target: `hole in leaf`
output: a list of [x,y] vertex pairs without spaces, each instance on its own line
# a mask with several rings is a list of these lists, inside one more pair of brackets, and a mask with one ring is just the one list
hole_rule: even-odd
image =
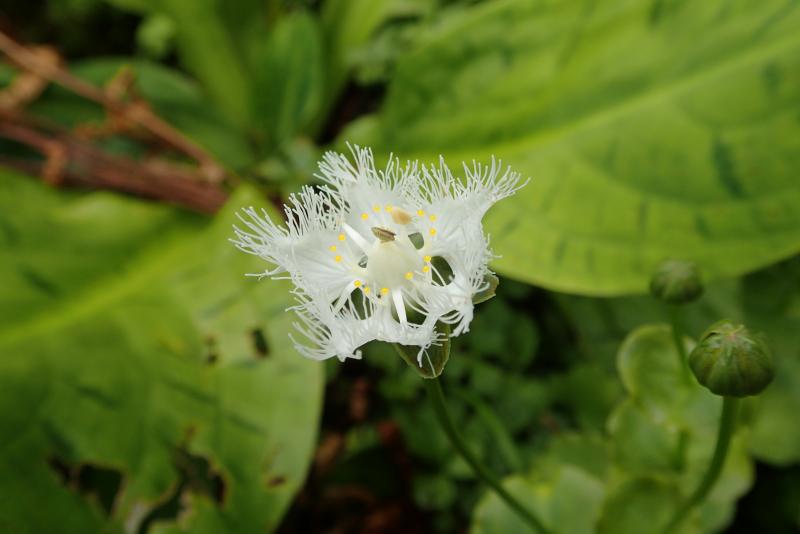
[[[166,500],[152,510],[142,522],[139,528],[139,533],[147,533],[155,521],[173,520],[179,517],[185,510],[185,502],[191,502],[183,498],[184,494],[206,495],[219,505],[223,506],[226,496],[227,487],[225,481],[220,473],[214,469],[206,458],[189,452],[182,446],[176,449],[173,459],[173,463],[178,471],[179,479],[174,491]],[[193,432],[190,428],[189,436]]]
[[266,358],[269,354],[269,346],[265,335],[262,329],[258,328],[254,328],[251,332],[251,336],[255,353],[258,358]]
[[59,479],[65,486],[81,495],[88,500],[97,504],[107,517],[111,515],[114,503],[122,484],[123,477],[120,471],[107,467],[89,463],[78,463],[72,464],[58,457],[50,457],[47,462],[51,469],[58,475]]
[[221,504],[224,502],[226,491],[226,485],[220,473],[215,470],[207,459],[201,456],[193,454],[182,448],[177,448],[175,455],[174,462],[182,476],[183,481],[186,489],[196,494],[204,494],[213,499],[216,503]]

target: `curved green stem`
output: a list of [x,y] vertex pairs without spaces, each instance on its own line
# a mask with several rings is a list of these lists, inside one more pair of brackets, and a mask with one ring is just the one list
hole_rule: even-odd
[[671,330],[673,341],[676,347],[679,358],[679,364],[682,375],[685,379],[689,379],[688,358],[684,341],[683,340],[683,331],[681,317],[681,309],[676,305],[669,305],[669,313],[671,326]]
[[723,397],[723,405],[714,453],[709,467],[697,488],[676,512],[667,526],[664,532],[668,533],[674,531],[692,509],[703,502],[717,480],[721,472],[735,428],[738,409],[738,399],[733,397]]
[[526,507],[522,504],[505,489],[500,482],[476,456],[471,453],[456,428],[447,408],[445,398],[439,378],[424,379],[436,416],[450,440],[452,445],[470,466],[479,478],[492,488],[503,501],[522,519],[533,529],[543,534],[549,533],[540,520]]

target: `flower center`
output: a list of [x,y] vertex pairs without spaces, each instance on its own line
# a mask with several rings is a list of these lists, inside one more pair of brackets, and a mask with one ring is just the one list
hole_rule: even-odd
[[379,240],[374,243],[368,253],[366,269],[368,278],[378,289],[387,288],[391,290],[400,286],[412,278],[415,272],[419,272],[423,266],[423,260],[406,235],[400,234],[395,239],[388,241]]

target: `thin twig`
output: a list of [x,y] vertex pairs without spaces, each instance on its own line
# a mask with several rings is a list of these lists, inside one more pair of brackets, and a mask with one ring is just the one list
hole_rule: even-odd
[[24,121],[21,117],[2,116],[0,122],[0,136],[27,146],[41,153],[45,159],[43,164],[28,159],[0,158],[0,163],[27,172],[35,172],[43,176],[45,181],[55,184],[62,183],[92,188],[111,189],[177,204],[202,213],[215,213],[227,200],[227,193],[218,185],[199,180],[195,171],[185,166],[161,160],[148,160],[138,161],[122,156],[108,154],[86,141],[61,133],[46,134]]
[[111,97],[100,88],[74,76],[54,62],[44,60],[38,55],[24,46],[18,44],[0,31],[0,50],[17,66],[51,82],[55,83],[85,98],[101,105],[111,113],[122,117],[138,125],[165,143],[195,160],[199,165],[203,175],[209,182],[220,183],[225,177],[225,171],[206,151],[156,115],[143,102],[122,102]]

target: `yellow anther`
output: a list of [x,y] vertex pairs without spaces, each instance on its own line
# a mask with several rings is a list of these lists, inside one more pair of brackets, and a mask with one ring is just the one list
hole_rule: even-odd
[[377,213],[381,211],[381,207],[379,205],[375,205],[374,207],[373,205],[373,211]]
[[393,206],[389,204],[388,203],[385,207],[385,209],[387,212],[391,212],[393,208]]
[[405,273],[405,277],[407,280],[411,280],[413,277],[413,273],[411,272],[407,272]]
[[422,267],[422,271],[426,273],[430,271],[430,266],[426,265]]
[[389,292],[389,288],[384,287],[380,289],[381,293],[381,294],[385,295]]
[[335,245],[331,245],[329,248],[330,251],[335,252],[337,250],[337,246]]
[[420,209],[417,211],[417,215],[421,217],[425,215],[425,214],[424,210]]
[[436,221],[437,217],[436,215],[430,215],[429,218],[430,221],[432,222]]
[[371,290],[370,287],[366,286],[365,286],[363,290],[363,291],[365,294],[369,294]]
[[362,221],[363,220],[367,220],[369,218],[369,214],[365,212],[361,214]]
[[336,255],[334,258],[335,261],[337,262],[341,262],[342,260],[342,256],[340,255]]
[[430,235],[432,236],[436,235],[436,230],[435,228],[431,228],[429,231]]
[[344,233],[342,233],[338,235],[338,240],[340,241],[344,241],[346,237]]
[[[410,223],[412,219],[412,215],[407,212],[401,208],[397,208],[392,210],[391,211],[391,216],[393,221],[398,224],[403,225]],[[388,207],[387,206],[387,211],[390,211]]]
[[425,262],[430,262],[432,259],[433,258],[429,255],[427,255],[423,257]]
[[362,284],[363,283],[359,280],[355,280],[353,283],[356,288],[360,287]]

